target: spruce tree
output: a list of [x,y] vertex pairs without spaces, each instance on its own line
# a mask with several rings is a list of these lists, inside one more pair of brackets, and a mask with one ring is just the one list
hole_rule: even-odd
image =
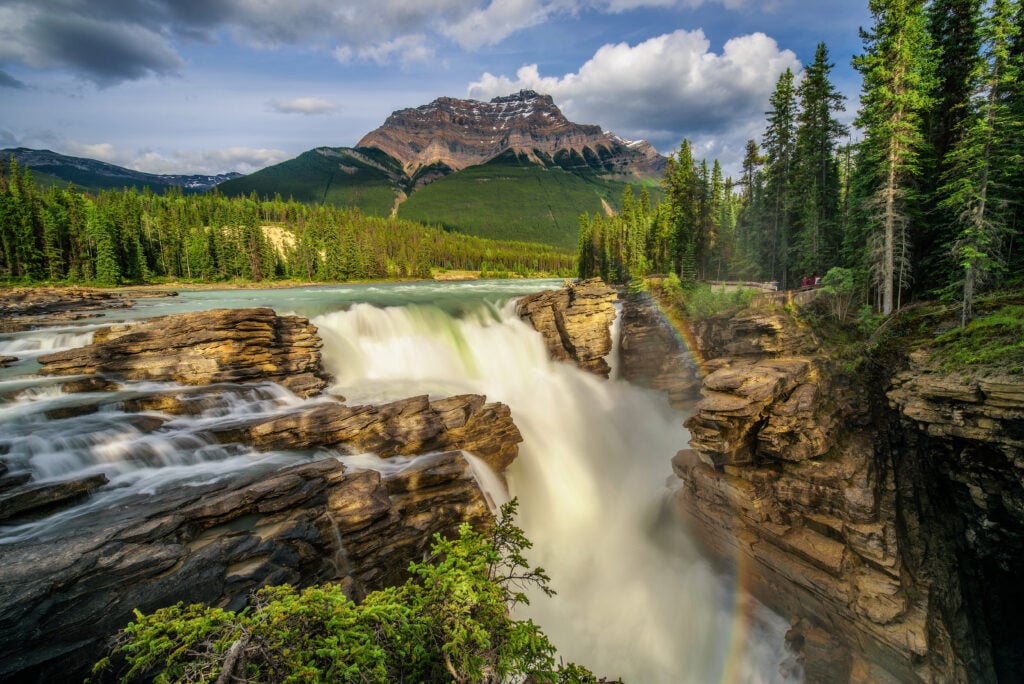
[[672,242],[671,251],[674,269],[680,276],[684,254],[688,255],[690,259],[695,258],[699,213],[699,183],[690,145],[688,140],[684,139],[676,155],[667,161],[663,183],[672,229]]
[[1014,153],[1017,142],[1024,131],[1011,108],[1007,95],[1013,91],[1019,74],[1010,58],[1009,46],[1020,28],[1014,21],[1015,3],[1010,0],[993,0],[979,30],[985,52],[971,75],[972,95],[969,111],[961,120],[958,139],[947,155],[944,166],[948,169],[940,206],[955,217],[958,233],[953,246],[954,257],[963,272],[962,326],[972,318],[973,300],[978,289],[1001,264],[1001,242],[1007,230],[1007,213],[1011,197],[1005,182],[1005,172],[1017,163]]
[[931,69],[922,0],[868,0],[874,24],[870,31],[861,31],[865,53],[854,58],[853,65],[863,76],[861,108],[855,124],[865,132],[857,167],[867,206],[867,227],[874,237],[870,248],[877,283],[881,291],[881,310],[886,316],[895,309],[902,286],[909,281],[910,247],[908,240],[912,209],[911,189],[919,171],[918,161],[925,142],[921,125],[921,113],[930,106]]
[[933,82],[933,103],[923,120],[928,143],[921,168],[922,204],[922,217],[914,236],[915,252],[918,256],[916,274],[918,287],[934,290],[947,284],[950,271],[955,269],[951,250],[938,248],[950,244],[958,232],[956,217],[939,204],[943,196],[942,186],[949,182],[949,154],[963,133],[965,119],[970,116],[976,88],[976,73],[979,67],[981,43],[979,26],[981,20],[983,0],[933,0],[927,10],[928,29],[935,60],[935,76]]
[[787,68],[780,76],[770,100],[771,109],[766,114],[768,119],[763,141],[763,148],[765,152],[768,193],[770,198],[767,246],[768,250],[764,257],[767,261],[769,278],[780,282],[783,287],[787,287],[790,279],[789,268],[789,251],[791,231],[791,215],[794,162],[796,147],[796,120],[797,106],[793,72]]
[[797,230],[795,245],[794,264],[805,273],[824,274],[828,267],[836,265],[842,237],[837,221],[840,202],[840,191],[838,161],[835,154],[837,141],[849,132],[834,116],[845,109],[845,98],[830,81],[830,74],[834,65],[830,63],[826,44],[818,43],[814,62],[806,68],[803,80],[797,90],[800,103],[797,133],[795,174],[798,191],[795,195]]

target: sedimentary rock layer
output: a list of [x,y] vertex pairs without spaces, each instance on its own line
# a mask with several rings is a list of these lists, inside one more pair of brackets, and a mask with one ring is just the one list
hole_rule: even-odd
[[807,681],[905,681],[967,678],[967,658],[950,645],[950,627],[930,599],[930,587],[907,557],[907,538],[901,534],[896,481],[891,464],[878,446],[884,439],[885,425],[874,423],[865,392],[838,379],[833,366],[812,335],[781,307],[763,307],[734,316],[713,318],[694,327],[695,337],[708,358],[701,399],[686,424],[692,433],[691,447],[674,458],[675,473],[686,483],[677,497],[679,507],[704,545],[722,559],[742,558],[745,578],[757,596],[800,624],[792,640],[805,649]]
[[517,314],[542,334],[550,355],[554,359],[574,362],[582,368],[603,377],[608,377],[611,368],[605,358],[612,348],[610,327],[616,316],[614,303],[617,298],[616,292],[597,278],[577,282],[557,291],[548,291],[527,295],[519,299],[516,306]]
[[41,373],[55,375],[94,374],[131,380],[172,381],[190,385],[230,382],[271,380],[282,384],[301,396],[316,394],[326,386],[320,351],[322,344],[315,327],[302,317],[278,316],[269,308],[224,309],[160,317],[106,327],[95,332],[93,344],[40,357]]

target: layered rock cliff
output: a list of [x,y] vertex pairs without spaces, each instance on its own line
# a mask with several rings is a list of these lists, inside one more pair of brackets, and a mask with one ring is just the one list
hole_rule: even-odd
[[[302,586],[328,581],[341,581],[351,597],[404,580],[407,564],[423,557],[435,533],[452,534],[461,522],[484,523],[489,507],[470,452],[501,474],[516,456],[521,437],[506,406],[476,394],[432,400],[419,396],[386,404],[351,406],[329,395],[300,401],[272,386],[273,382],[312,396],[326,385],[316,327],[295,316],[278,316],[269,309],[212,311],[164,317],[100,329],[90,345],[41,358],[44,374],[81,375],[59,384],[69,399],[45,415],[50,422],[70,420],[96,413],[123,422],[141,435],[156,435],[178,416],[201,416],[203,430],[178,449],[221,443],[234,453],[274,451],[278,458],[236,474],[203,478],[214,483],[148,487],[152,491],[120,496],[114,504],[92,506],[85,515],[65,510],[58,522],[24,531],[57,510],[70,508],[109,483],[105,474],[33,483],[30,468],[0,440],[0,530],[6,538],[0,550],[0,681],[80,681],[89,665],[103,655],[103,640],[125,626],[137,608],[145,613],[179,601],[241,609],[255,587],[285,583]],[[348,467],[338,457],[369,452],[394,460],[381,472]],[[138,441],[125,457],[142,466],[164,466],[163,454]],[[275,405],[271,411],[237,412],[229,409],[243,402]],[[176,382],[192,387],[163,386],[138,380]]]
[[327,385],[320,363],[322,342],[307,319],[295,316],[278,316],[269,308],[224,309],[154,318],[102,328],[95,332],[92,344],[39,357],[42,375],[94,375],[131,380],[172,381],[190,385],[245,381],[275,381],[303,396],[315,395]]
[[540,292],[522,297],[516,303],[516,313],[541,333],[552,359],[563,361],[573,361],[581,368],[607,378],[611,370],[606,358],[613,346],[610,328],[616,316],[615,303],[617,293],[598,278],[574,282],[561,290]]
[[470,467],[460,451],[417,458],[401,471],[385,478],[377,472],[352,470],[330,458],[263,474],[248,474],[208,486],[176,488],[157,495],[140,495],[114,508],[89,515],[88,523],[67,534],[56,531],[39,539],[4,546],[0,581],[0,680],[52,682],[79,679],[104,652],[103,640],[129,623],[136,608],[145,612],[178,602],[201,602],[238,610],[246,604],[250,591],[261,586],[286,583],[301,586],[349,578],[351,595],[400,581],[409,562],[421,558],[435,532],[451,534],[463,520],[480,524],[489,512]]
[[896,353],[874,359],[855,373],[844,372],[816,336],[786,310],[769,306],[692,324],[696,351],[705,357],[702,399],[687,422],[692,448],[681,451],[672,462],[684,484],[676,498],[677,506],[706,549],[724,562],[742,566],[745,586],[760,599],[794,621],[791,643],[804,655],[807,682],[960,682],[1015,681],[1011,673],[1021,671],[1020,576],[1024,527],[1021,468],[1024,401],[1019,378],[950,376]]
[[523,89],[518,93],[484,102],[443,97],[421,107],[399,110],[390,115],[382,126],[363,137],[358,144],[358,148],[376,148],[399,160],[410,177],[433,166],[435,176],[486,162],[506,153],[524,157],[538,164],[561,166],[565,168],[591,168],[600,172],[642,178],[660,175],[666,160],[646,141],[626,141],[601,130],[600,126],[576,124],[565,118],[550,96]]

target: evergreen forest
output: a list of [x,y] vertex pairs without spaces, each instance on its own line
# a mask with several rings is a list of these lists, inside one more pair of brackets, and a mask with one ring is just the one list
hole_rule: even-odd
[[964,323],[971,317],[973,299],[987,287],[1019,287],[1024,279],[1024,69],[1024,8],[1019,0],[869,0],[873,26],[861,30],[863,49],[852,64],[863,77],[860,107],[852,131],[838,120],[847,105],[830,78],[833,67],[826,44],[819,44],[813,62],[798,76],[788,69],[777,77],[761,140],[748,140],[739,179],[724,178],[718,162],[697,161],[687,140],[671,158],[663,180],[664,199],[655,205],[647,194],[625,193],[618,216],[581,216],[578,273],[623,283],[650,273],[675,273],[684,284],[698,280],[749,280],[777,282],[779,288],[794,288],[838,268],[859,303],[886,315],[915,299],[937,297],[962,303]]
[[11,160],[6,174],[0,171],[0,280],[12,284],[52,283],[83,283],[106,286],[177,280],[204,282],[290,280],[308,282],[336,282],[373,279],[430,278],[434,269],[478,271],[491,278],[537,274],[568,275],[573,271],[574,255],[570,251],[544,245],[490,240],[448,232],[409,221],[365,216],[359,210],[255,197],[228,198],[218,193],[184,195],[175,188],[160,195],[134,189],[87,194],[70,187],[39,188],[28,171]]

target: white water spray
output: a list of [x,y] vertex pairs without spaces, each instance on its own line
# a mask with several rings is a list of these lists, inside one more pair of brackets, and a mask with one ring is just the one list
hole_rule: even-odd
[[519,457],[507,473],[511,492],[521,500],[519,524],[535,544],[530,560],[545,567],[559,596],[550,599],[540,594],[524,613],[539,623],[567,659],[583,663],[599,674],[635,682],[717,682],[729,673],[733,682],[784,682],[779,672],[785,623],[763,610],[761,633],[743,638],[746,616],[736,614],[734,593],[699,556],[667,509],[672,456],[689,438],[662,396],[619,382],[604,381],[568,365],[549,361],[540,336],[515,317],[510,305],[500,312],[486,308],[458,319],[430,307],[376,308],[360,304],[347,311],[328,314],[314,319],[325,341],[324,360],[338,381],[332,390],[355,401],[396,399],[424,392],[438,397],[458,392],[475,392],[509,405],[524,439]]

